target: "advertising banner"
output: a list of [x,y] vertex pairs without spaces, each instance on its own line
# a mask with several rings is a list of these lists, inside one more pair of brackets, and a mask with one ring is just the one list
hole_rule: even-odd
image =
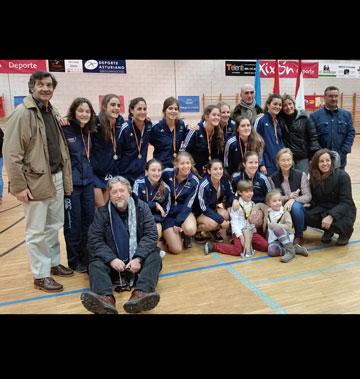
[[92,73],[116,73],[125,74],[126,72],[126,64],[125,60],[99,60],[92,59],[88,60],[83,60],[83,72]]
[[[279,60],[279,78],[296,78],[298,70],[298,61]],[[275,74],[275,70],[276,60],[260,60],[260,78],[274,78]],[[302,62],[302,70],[304,78],[317,78],[319,74],[319,62]]]
[[48,60],[49,73],[50,72],[65,72],[65,61],[63,60]]
[[83,61],[81,60],[65,60],[65,72],[75,72],[73,73],[83,72]]
[[225,75],[228,76],[255,76],[256,62],[257,61],[225,61]]
[[19,74],[31,74],[39,70],[43,71],[47,71],[46,64],[46,60],[0,60],[0,73]]

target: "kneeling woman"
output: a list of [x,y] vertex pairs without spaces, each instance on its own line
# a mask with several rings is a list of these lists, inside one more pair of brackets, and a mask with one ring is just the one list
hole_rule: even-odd
[[295,232],[295,237],[294,244],[302,245],[304,241],[303,238],[303,233],[305,229],[305,207],[310,205],[311,198],[310,185],[306,174],[303,172],[294,168],[293,154],[289,148],[282,148],[277,154],[276,159],[279,170],[274,173],[270,179],[274,188],[278,188],[282,194],[282,200],[285,210],[289,211],[291,215]]
[[171,203],[170,190],[169,186],[161,179],[163,165],[158,159],[152,159],[147,162],[145,168],[146,172],[146,176],[136,179],[133,187],[133,191],[139,198],[147,203],[154,217],[156,223],[158,234],[158,239],[160,239],[162,235],[162,223],[169,212]]
[[346,245],[348,242],[353,232],[353,227],[356,217],[356,208],[352,196],[351,181],[349,175],[342,169],[338,168],[334,168],[335,157],[331,151],[327,149],[320,149],[314,155],[312,159],[310,171],[310,184],[312,196],[311,208],[306,210],[306,219],[307,225],[323,229],[324,233],[321,240],[324,243],[329,243],[334,233],[340,234],[339,235],[336,245]]
[[191,238],[196,232],[196,219],[192,212],[193,203],[196,196],[199,184],[199,180],[196,172],[194,168],[194,162],[190,154],[186,152],[180,152],[174,160],[174,168],[168,168],[164,170],[162,177],[166,184],[170,187],[171,195],[171,206],[168,214],[163,223],[163,236],[167,244],[169,253],[178,254],[183,250],[183,244],[182,237],[184,237],[184,248],[191,247]]
[[223,242],[223,238],[220,232],[220,228],[226,230],[230,227],[228,208],[233,207],[234,211],[240,207],[239,202],[232,191],[230,182],[223,176],[224,172],[223,164],[218,158],[210,161],[207,167],[207,174],[200,183],[198,197],[198,206],[200,215],[197,219],[199,232],[195,238],[197,242],[202,243],[206,242],[206,238],[204,232],[212,232],[215,242]]

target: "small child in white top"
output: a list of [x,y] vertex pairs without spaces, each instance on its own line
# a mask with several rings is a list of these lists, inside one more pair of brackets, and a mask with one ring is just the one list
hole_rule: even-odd
[[240,256],[243,250],[244,240],[242,230],[247,222],[254,230],[252,237],[252,245],[255,250],[266,252],[268,248],[268,244],[265,238],[256,232],[255,226],[249,221],[251,220],[250,215],[255,204],[252,200],[253,194],[253,184],[249,181],[239,181],[237,185],[237,195],[240,205],[239,209],[229,208],[229,212],[231,220],[232,236],[232,243],[207,242],[204,247],[205,254],[209,254],[211,252],[218,252],[235,256]]

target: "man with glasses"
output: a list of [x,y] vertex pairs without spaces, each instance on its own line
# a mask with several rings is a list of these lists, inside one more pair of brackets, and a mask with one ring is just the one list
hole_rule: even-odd
[[255,93],[254,86],[250,84],[245,84],[241,89],[241,101],[234,109],[231,115],[231,117],[235,122],[237,117],[242,116],[246,117],[251,121],[251,125],[254,125],[254,123],[259,114],[262,114],[263,112],[262,108],[256,104],[254,97],[255,97]]
[[328,86],[324,92],[324,106],[310,115],[311,120],[312,119],[316,126],[318,137],[318,141],[321,147],[337,152],[340,156],[341,163],[340,167],[344,169],[347,162],[347,154],[351,152],[351,148],[355,137],[355,130],[352,123],[352,114],[346,110],[338,107],[339,89],[334,86]]
[[159,302],[160,296],[155,290],[162,265],[159,249],[157,245],[158,234],[155,222],[148,205],[137,197],[132,191],[130,181],[120,176],[116,176],[108,181],[107,185],[109,190],[110,199],[105,206],[96,209],[94,220],[90,226],[88,236],[90,292],[81,293],[81,300],[84,307],[92,313],[101,314],[118,314],[113,293],[113,286],[118,291],[129,291],[134,288],[129,300],[123,306],[126,313],[136,313],[153,309]]

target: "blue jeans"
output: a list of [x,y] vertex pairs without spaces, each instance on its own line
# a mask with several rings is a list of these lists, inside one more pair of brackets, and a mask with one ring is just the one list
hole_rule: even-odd
[[303,231],[306,229],[305,224],[305,210],[303,204],[299,202],[295,201],[292,206],[291,211],[291,215],[295,232],[295,237],[303,237]]
[[3,182],[2,173],[3,163],[3,159],[4,158],[0,157],[0,197],[3,197]]

